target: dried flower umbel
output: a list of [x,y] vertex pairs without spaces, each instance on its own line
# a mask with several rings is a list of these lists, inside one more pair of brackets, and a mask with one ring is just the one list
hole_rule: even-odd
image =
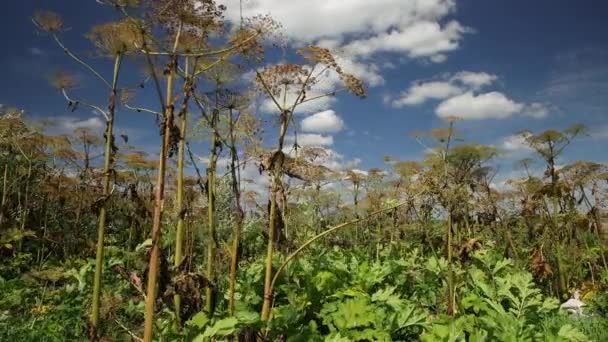
[[217,5],[214,0],[148,0],[147,3],[150,9],[149,15],[150,19],[171,31],[175,30],[178,25],[183,25],[183,32],[188,32],[199,36],[204,39],[208,38],[209,34],[222,32],[224,26],[223,19],[223,14],[226,9],[225,5]]
[[43,10],[45,11],[37,11],[33,16],[32,20],[37,27],[45,32],[49,32],[54,33],[60,31],[63,27],[63,22],[60,16],[56,12],[49,11]]
[[96,26],[87,36],[95,46],[101,54],[114,56],[127,54],[133,52],[144,44],[145,38],[141,30],[141,25],[133,19],[126,19],[116,22],[110,22]]
[[76,86],[78,82],[76,76],[62,71],[56,71],[49,79],[50,84],[55,88],[61,90],[65,89],[66,90],[72,89]]

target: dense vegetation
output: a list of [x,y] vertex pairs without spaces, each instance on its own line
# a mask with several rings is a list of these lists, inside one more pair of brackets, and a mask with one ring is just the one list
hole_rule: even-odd
[[[50,80],[71,109],[89,108],[106,120],[105,133],[80,128],[70,135],[54,135],[47,125],[27,121],[21,110],[1,106],[0,127],[0,293],[0,341],[128,340],[359,341],[421,340],[426,341],[608,341],[608,244],[608,227],[605,221],[607,166],[587,160],[561,166],[559,159],[566,148],[587,132],[581,125],[562,131],[522,132],[520,138],[538,157],[520,162],[521,177],[496,188],[494,163],[501,153],[496,148],[464,141],[457,130],[458,119],[449,119],[443,127],[413,137],[429,150],[423,161],[402,161],[387,157],[385,170],[333,170],[323,166],[329,152],[319,147],[302,147],[288,139],[298,107],[327,96],[365,96],[364,84],[341,68],[329,50],[310,45],[286,56],[294,61],[275,64],[264,52],[278,25],[267,17],[244,19],[239,27],[228,27],[222,15],[225,8],[212,1],[151,1],[97,0],[109,10],[116,10],[117,21],[95,26],[88,35],[98,56],[105,57],[112,72],[105,76],[62,41],[63,23],[59,15],[44,10],[33,14],[32,23],[74,62],[74,69],[92,74],[108,103],[96,105],[78,97],[77,77],[62,71]],[[129,144],[129,136],[116,136],[114,124],[116,115],[136,115],[159,124],[158,153],[150,156]],[[559,304],[579,288],[587,305],[584,316],[571,316],[559,310]],[[276,133],[263,134],[259,101],[273,104]],[[243,168],[253,164],[260,168],[257,179],[243,178]],[[142,108],[136,102],[147,91],[159,101]],[[531,171],[534,162],[546,171],[540,175]],[[135,86],[121,80],[141,78]]]

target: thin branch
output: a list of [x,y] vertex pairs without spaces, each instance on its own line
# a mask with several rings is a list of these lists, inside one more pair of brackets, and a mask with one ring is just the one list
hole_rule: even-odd
[[257,69],[255,70],[257,78],[259,79],[267,94],[271,99],[277,107],[279,110],[279,112],[283,112],[284,109],[281,106],[278,102],[275,96],[273,95],[265,81],[259,71]]
[[[250,41],[254,39],[262,33],[257,33],[249,37],[238,44],[222,49],[217,50],[200,52],[188,53],[180,53],[179,55],[183,57],[209,57],[231,52],[236,49],[244,45]],[[143,47],[139,47],[135,45],[138,48],[143,52],[150,55],[154,55],[169,56],[173,54],[172,52],[152,51],[148,50]]]
[[64,45],[56,34],[52,35],[57,44],[62,48],[64,52],[78,63],[85,67],[88,70],[94,75],[102,81],[107,87],[111,89],[112,87],[110,83],[98,72],[92,67],[72,52]]
[[138,112],[145,112],[157,115],[158,116],[162,116],[162,113],[149,109],[141,107],[133,107],[126,103],[124,103],[123,106],[128,109]]
[[137,341],[143,341],[143,339],[136,335],[127,328],[129,327],[127,327],[115,318],[114,321],[134,339]]
[[109,121],[110,119],[108,115],[104,110],[97,106],[79,100],[75,100],[75,99],[69,97],[65,88],[61,88],[61,91],[66,100],[72,103],[82,104],[83,105],[93,109],[97,111],[103,115],[106,121]]
[[346,90],[346,88],[342,88],[325,94],[309,98],[305,99],[298,103],[301,104],[311,101],[321,98],[325,97],[334,96],[338,93]]

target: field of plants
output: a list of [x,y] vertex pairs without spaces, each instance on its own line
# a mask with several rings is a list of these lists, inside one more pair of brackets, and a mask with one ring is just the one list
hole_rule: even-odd
[[[588,160],[562,164],[560,157],[589,132],[582,124],[565,129],[521,132],[518,136],[535,157],[518,162],[517,175],[497,188],[495,162],[502,157],[498,148],[466,141],[459,131],[459,118],[447,118],[442,127],[412,135],[426,151],[423,161],[385,157],[383,169],[333,169],[325,162],[331,155],[324,147],[298,145],[294,116],[300,107],[328,97],[366,97],[369,88],[342,66],[329,49],[310,45],[284,52],[278,63],[271,52],[280,25],[268,15],[242,19],[239,27],[230,27],[222,15],[226,8],[212,0],[192,1],[97,0],[100,10],[114,13],[116,20],[94,26],[85,34],[91,43],[91,51],[74,51],[63,37],[69,25],[56,13],[44,10],[31,14],[32,28],[64,54],[72,69],[54,73],[49,81],[71,111],[91,113],[104,119],[105,130],[78,128],[71,134],[53,134],[52,122],[33,121],[19,108],[0,106],[0,341],[593,341],[608,341],[608,166]],[[117,133],[115,122],[122,115],[157,124],[157,151],[149,154],[130,143],[130,136]],[[72,70],[90,75],[106,102],[94,103],[80,97],[81,89]],[[585,304],[582,312],[570,313],[559,306],[576,293]],[[271,104],[275,116],[261,116],[260,100]],[[107,64],[101,71],[90,60]],[[156,102],[139,101],[145,94]],[[533,164],[544,172],[533,173]]]

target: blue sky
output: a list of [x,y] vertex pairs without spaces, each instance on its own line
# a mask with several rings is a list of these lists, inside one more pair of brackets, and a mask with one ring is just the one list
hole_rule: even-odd
[[[334,166],[364,169],[383,165],[382,158],[386,154],[401,159],[420,159],[425,149],[408,135],[413,131],[424,131],[445,125],[440,117],[454,114],[466,118],[457,124],[466,140],[495,145],[505,150],[505,157],[498,163],[507,171],[515,159],[526,154],[519,142],[509,137],[525,128],[535,131],[551,128],[564,128],[574,123],[586,124],[593,135],[574,143],[562,160],[590,159],[604,162],[607,158],[601,146],[608,143],[608,43],[608,2],[600,0],[573,1],[569,0],[322,0],[297,1],[271,0],[244,0],[244,14],[269,13],[283,25],[287,37],[293,46],[314,43],[336,49],[346,70],[360,76],[368,83],[369,97],[364,100],[343,96],[299,117],[299,121],[309,118],[301,127],[313,142],[321,143],[335,152]],[[92,0],[22,0],[2,3],[3,19],[0,23],[0,38],[3,44],[0,103],[23,108],[31,118],[55,117],[66,129],[83,125],[102,130],[88,110],[69,112],[63,98],[47,84],[48,75],[58,69],[79,70],[83,84],[78,95],[103,105],[106,96],[96,91],[95,82],[63,55],[48,37],[37,33],[29,18],[37,8],[51,9],[62,14],[70,30],[62,34],[66,43],[74,50],[86,56],[91,47],[83,35],[91,25],[114,19],[113,10],[99,6]],[[146,150],[153,151],[158,144],[154,119],[148,115],[119,110],[118,127]],[[226,0],[228,21],[238,18],[238,0]],[[106,59],[92,58],[91,63],[107,73],[110,63]],[[154,106],[152,98],[142,97],[137,101]],[[136,82],[136,77],[130,76],[123,83]],[[272,114],[259,113],[268,120]]]

